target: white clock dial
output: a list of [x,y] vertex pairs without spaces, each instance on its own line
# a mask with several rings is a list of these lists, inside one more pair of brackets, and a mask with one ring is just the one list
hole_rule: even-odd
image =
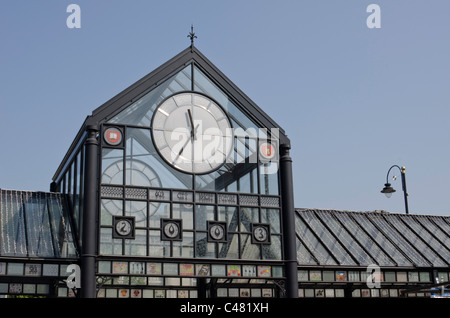
[[233,148],[232,126],[228,117],[221,107],[213,100],[201,94],[192,92],[186,92],[173,95],[160,104],[153,115],[152,124],[152,131],[155,147],[166,162],[175,168],[184,172],[198,174],[204,174],[218,169],[226,160]]

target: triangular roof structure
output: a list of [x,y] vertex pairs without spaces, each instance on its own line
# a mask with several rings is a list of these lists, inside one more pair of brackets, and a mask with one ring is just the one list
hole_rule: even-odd
[[86,127],[90,125],[98,125],[109,120],[163,82],[189,65],[192,64],[200,70],[217,86],[226,93],[228,98],[238,107],[240,111],[250,118],[259,128],[266,128],[268,129],[277,128],[279,133],[280,144],[291,144],[283,129],[244,93],[193,45],[191,45],[174,57],[115,96],[93,111],[91,115],[87,117],[73,142],[60,166],[55,174],[55,178],[61,170],[73,151],[79,144],[86,130]]

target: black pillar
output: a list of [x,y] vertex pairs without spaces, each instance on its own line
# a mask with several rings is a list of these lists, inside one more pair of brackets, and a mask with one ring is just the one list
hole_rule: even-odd
[[97,235],[96,231],[97,207],[97,196],[98,182],[97,178],[98,172],[98,145],[97,136],[98,128],[95,124],[87,127],[87,139],[85,143],[85,156],[84,191],[83,222],[82,227],[83,229],[81,255],[81,298],[96,298],[96,292],[95,265],[96,253],[96,247]]
[[292,171],[292,159],[289,152],[290,148],[290,144],[282,144],[280,147],[280,171],[281,181],[282,203],[282,212],[283,228],[285,265],[286,283],[286,298],[298,298],[298,287],[297,264],[296,245],[295,224],[294,209],[295,211],[294,202],[293,182]]

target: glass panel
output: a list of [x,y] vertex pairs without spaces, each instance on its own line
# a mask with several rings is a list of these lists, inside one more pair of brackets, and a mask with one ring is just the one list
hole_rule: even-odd
[[24,202],[24,207],[26,215],[28,248],[28,255],[31,256],[52,257],[55,255],[52,242],[50,227],[49,218],[45,196],[40,193],[25,193]]
[[405,257],[391,242],[387,237],[370,222],[367,214],[360,214],[354,213],[356,214],[352,214],[352,218],[356,220],[359,225],[366,231],[368,232],[371,237],[386,253],[388,255],[396,262],[398,266],[412,266],[412,263],[407,259]]
[[125,246],[125,255],[142,256],[146,256],[147,254],[147,231],[145,230],[136,229],[135,232],[135,239],[131,240],[124,240]]
[[281,236],[276,235],[272,235],[271,238],[271,244],[269,245],[263,245],[261,246],[262,250],[262,259],[271,260],[280,260],[282,257],[281,253],[282,249],[281,244]]
[[252,244],[251,241],[251,235],[243,234],[240,235],[241,253],[241,258],[244,259],[260,259],[261,257],[261,245],[257,244]]
[[322,212],[318,211],[317,214],[322,220],[327,225],[337,238],[346,248],[352,254],[354,258],[358,261],[359,265],[366,265],[373,264],[374,260],[366,253],[346,230],[342,226],[333,216],[330,212]]
[[[435,228],[432,236],[423,226],[422,222],[419,224],[417,221],[421,219],[421,218],[413,217],[405,217],[401,219],[406,222],[417,234],[420,237],[425,240],[426,244],[430,245],[431,248],[444,260],[450,260],[450,254],[443,244],[442,241],[446,243],[450,243],[450,237],[443,235],[442,231]],[[427,218],[423,217],[422,220],[425,220]],[[429,224],[430,229],[432,224]],[[428,219],[427,222],[431,223]],[[438,240],[435,238],[438,237]]]
[[[438,244],[433,244],[434,239],[422,228],[418,226],[418,224],[412,221],[410,217],[405,218],[404,216],[402,219],[409,222],[407,223],[412,226],[416,230],[420,232],[418,236],[409,229],[398,217],[394,216],[390,216],[387,220],[409,241],[414,248],[418,249],[422,255],[436,267],[444,267],[448,265],[427,245],[423,242],[421,238],[429,240],[428,244],[431,244],[438,248]],[[443,252],[446,249],[442,249]]]
[[306,225],[306,223],[302,220],[298,214],[296,214],[295,226],[297,235],[300,239],[300,244],[304,244],[319,262],[319,265],[337,265],[337,264],[333,257],[325,248],[310,229]]
[[178,171],[170,167],[158,154],[153,145],[150,129],[143,129],[127,128],[127,135],[126,145],[127,143],[126,158],[127,162],[126,167],[126,184],[133,185],[151,187],[177,188],[186,189],[192,189],[193,180],[192,176]]
[[[173,257],[182,257],[193,258],[194,256],[194,233],[192,232],[188,232],[184,231],[183,234],[183,241],[181,242],[173,242],[175,243],[179,243],[179,246],[176,250],[174,245]],[[184,226],[184,221],[183,223],[183,228]]]
[[234,233],[228,233],[228,243],[219,243],[219,253],[218,257],[221,258],[239,259],[239,235]]
[[115,149],[103,148],[102,151],[102,173],[101,182],[105,184],[119,184],[119,185],[123,184],[123,150],[119,149]]
[[279,209],[278,209],[261,209],[261,223],[266,223],[270,224],[272,234],[277,233],[281,233],[280,211]]
[[160,228],[161,226],[161,218],[170,218],[170,204],[168,203],[157,203],[159,204],[155,206],[151,204],[150,207],[150,227],[155,228]]
[[227,222],[228,232],[236,232],[239,230],[238,227],[238,220],[239,216],[237,207],[219,206],[218,209],[218,220]]
[[135,217],[135,223],[136,227],[146,227],[147,225],[147,202],[141,201],[126,201],[125,204],[125,215]]
[[[182,222],[183,230],[192,230],[193,228],[194,213],[193,212],[193,205],[191,204],[175,204],[174,202],[172,210],[172,217],[175,219],[182,219]],[[184,236],[183,239],[184,241]]]
[[414,247],[409,244],[406,240],[401,237],[397,231],[395,231],[393,227],[388,224],[382,215],[372,214],[371,213],[370,218],[382,231],[388,235],[389,239],[393,241],[393,243],[397,245],[403,252],[407,254],[410,259],[418,266],[427,266],[431,265],[416,251]]
[[150,238],[149,249],[149,255],[155,257],[170,257],[170,241],[161,241],[161,233],[162,232],[154,230],[156,231],[149,231]]
[[241,127],[245,130],[248,128],[252,128],[257,129],[257,126],[232,103],[228,98],[225,93],[221,90],[202,72],[196,67],[194,67],[194,90],[204,93],[210,96],[218,102],[224,109],[229,115],[235,125],[234,127]]
[[175,93],[183,91],[191,90],[191,65],[189,65],[181,71],[167,80],[161,83],[154,89],[132,104],[118,114],[109,121],[111,123],[127,124],[146,127],[150,127],[153,113],[157,106],[166,98]]
[[251,223],[259,223],[259,209],[257,208],[249,208],[245,207],[247,208],[241,208],[240,217],[240,231],[243,232],[251,232]]
[[123,201],[119,200],[115,200],[103,199],[101,201],[101,214],[100,221],[101,225],[107,225],[112,226],[113,224],[112,219],[113,221],[113,215],[123,215]]
[[344,213],[334,214],[342,221],[342,225],[347,228],[350,233],[352,233],[356,240],[372,255],[375,260],[375,263],[384,266],[395,266],[395,263],[392,262],[387,254],[381,249],[378,246],[365,232],[358,224],[354,222],[352,218],[348,214]]
[[[439,241],[449,249],[450,249],[450,236],[447,234],[450,233],[450,226],[448,229],[447,227],[447,232],[445,232],[432,221],[433,220],[439,224],[442,224],[446,222],[441,219],[442,218],[436,217],[414,216],[415,220],[419,222],[419,223],[430,231]],[[450,260],[450,256],[446,258]]]
[[204,205],[196,205],[195,218],[196,226],[196,230],[207,230],[207,221],[211,221],[215,220],[215,208],[214,206]]
[[25,231],[23,205],[21,193],[16,191],[1,190],[0,194],[1,198],[0,215],[1,219],[0,226],[1,224],[0,233],[0,242],[1,246],[0,253],[3,256],[27,256],[27,249]]
[[259,166],[260,172],[260,193],[268,195],[279,195],[278,178],[278,163],[274,162],[269,163],[264,163]]
[[207,238],[207,234],[205,233],[197,232],[196,235],[196,257],[205,258],[215,258],[216,256],[216,244],[214,243],[208,243]]
[[299,261],[299,265],[319,265],[313,258],[309,251],[306,248],[304,244],[300,242],[297,238],[296,242],[297,258],[298,263]]
[[100,231],[100,254],[113,255],[122,255],[122,251],[123,241],[122,239],[113,239],[112,236],[112,229],[110,228],[101,228]]
[[50,194],[47,199],[48,209],[50,216],[54,245],[57,250],[57,256],[62,257],[77,257],[77,251],[75,247],[74,240],[73,231],[70,225],[69,220],[69,213],[66,205],[61,196],[56,194]]
[[349,254],[345,251],[339,241],[335,239],[320,221],[311,213],[302,213],[301,215],[303,218],[319,238],[327,247],[329,251],[334,254],[341,265],[356,265]]

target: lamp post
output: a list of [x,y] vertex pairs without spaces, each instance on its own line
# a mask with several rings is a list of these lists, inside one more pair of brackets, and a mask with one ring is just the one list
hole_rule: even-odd
[[405,206],[406,214],[409,214],[408,203],[407,198],[408,194],[406,188],[405,170],[406,170],[404,166],[401,167],[401,168],[397,165],[393,165],[388,171],[386,179],[386,183],[384,188],[380,191],[385,194],[387,198],[390,198],[395,191],[396,193],[396,190],[392,188],[390,183],[388,182],[389,180],[389,174],[392,168],[396,167],[400,170],[402,179],[402,189],[403,187]]

